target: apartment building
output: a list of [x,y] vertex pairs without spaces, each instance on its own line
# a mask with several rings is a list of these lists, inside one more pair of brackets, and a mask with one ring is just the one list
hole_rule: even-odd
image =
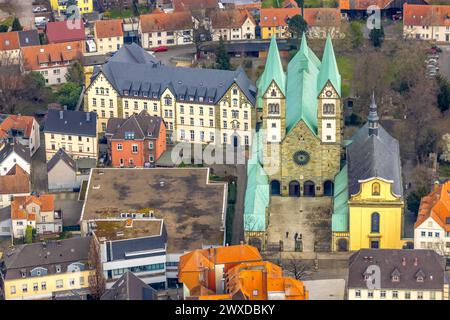
[[10,206],[11,202],[15,197],[24,196],[30,195],[31,189],[30,181],[30,177],[28,173],[23,170],[19,165],[15,165],[6,175],[0,175],[0,208],[4,208]]
[[[68,8],[67,5],[69,1],[67,0],[50,0],[50,4],[53,11],[54,11],[58,14],[56,15],[61,15],[66,14]],[[76,5],[78,10],[78,13],[82,15],[82,14],[89,13],[93,12],[93,0],[75,0]],[[73,14],[73,11],[68,11],[72,14]]]
[[15,65],[19,64],[21,59],[20,47],[19,38],[18,32],[4,32],[0,34],[0,66],[4,66]]
[[89,277],[94,275],[95,271],[88,264],[91,237],[84,237],[14,246],[5,252],[1,270],[2,285],[3,295],[6,300],[27,300],[54,299],[60,297],[81,296],[85,296],[90,293],[89,288]]
[[36,195],[15,197],[11,203],[12,234],[14,238],[23,238],[25,235],[27,226],[30,226],[35,229],[37,234],[41,234],[58,233],[62,232],[62,212],[55,210],[54,199],[54,195],[50,194],[46,194],[44,195]]
[[194,31],[193,33],[194,23],[193,17],[189,11],[181,11],[179,12],[174,12],[170,13],[160,12],[142,15],[140,17],[139,29],[140,39],[142,47],[148,49],[160,46],[167,46],[189,44],[193,44]]
[[2,121],[0,124],[0,140],[3,140],[3,142],[15,142],[27,147],[28,147],[31,156],[39,149],[40,145],[40,127],[38,123],[35,118],[31,116],[13,115],[0,115],[0,121]]
[[96,127],[97,127],[97,114],[90,112],[49,109],[47,115],[44,130],[46,153],[46,160],[49,161],[54,155],[61,148],[74,159],[83,158],[87,158],[98,159],[98,143]]
[[102,54],[113,53],[119,50],[123,45],[123,36],[124,36],[121,19],[115,19],[111,20],[101,20],[95,21],[94,26],[94,38],[96,43],[97,53]]
[[414,227],[414,248],[419,249],[434,249],[438,254],[447,256],[450,255],[450,181],[448,181],[442,184],[436,183],[432,192],[421,199],[417,220]]
[[403,10],[403,36],[407,39],[412,39],[433,41],[441,43],[450,43],[450,5],[414,5],[405,3]]
[[[153,59],[140,60],[128,59],[121,55],[121,59],[112,58],[93,74],[91,85],[86,89],[85,100],[85,105],[89,111],[96,112],[99,118],[98,132],[105,132],[108,119],[114,117],[127,118],[134,113],[138,114],[145,109],[150,115],[162,117],[166,125],[166,129],[169,137],[167,143],[182,141],[205,144],[210,143],[220,143],[246,146],[251,144],[251,130],[255,127],[256,117],[255,107],[256,89],[241,67],[233,71],[175,67],[156,64]],[[141,47],[142,56],[150,56]]]
[[212,33],[212,37],[213,41],[217,41],[221,38],[225,41],[230,40],[234,40],[255,39],[255,31],[256,23],[250,13],[244,9],[231,9],[227,10],[216,10],[209,14],[209,17],[211,21]]
[[166,129],[162,118],[149,115],[147,111],[143,110],[137,115],[133,114],[128,119],[116,118],[110,118],[105,135],[107,139],[109,159],[114,167],[148,167],[156,162],[166,149]]
[[444,272],[445,266],[444,259],[432,250],[411,250],[389,249],[363,249],[356,252],[349,258],[348,289],[348,300],[448,300],[448,283],[445,278]]
[[24,71],[35,71],[41,73],[45,79],[47,85],[58,85],[66,82],[66,75],[70,67],[73,62],[80,59],[83,51],[83,42],[66,42],[64,43],[57,43],[38,46],[31,46],[22,48],[23,62]]

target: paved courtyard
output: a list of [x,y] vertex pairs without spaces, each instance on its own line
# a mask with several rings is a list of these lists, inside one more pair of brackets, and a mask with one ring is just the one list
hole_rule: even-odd
[[[329,251],[331,239],[331,197],[285,197],[273,196],[271,199],[268,233],[268,243],[273,244],[278,243],[281,239],[283,242],[283,251],[295,251],[295,242],[294,237],[296,233],[302,236],[303,252],[313,252],[315,247],[315,242],[322,251]],[[288,237],[285,236],[288,231]]]
[[64,192],[60,193],[55,193],[55,209],[62,209],[63,213],[63,226],[71,226],[78,225],[80,218],[83,205],[84,202],[78,200],[79,194],[78,192]]

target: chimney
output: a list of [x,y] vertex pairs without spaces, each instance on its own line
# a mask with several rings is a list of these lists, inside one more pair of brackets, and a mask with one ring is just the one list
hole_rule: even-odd
[[89,122],[90,122],[90,113],[88,112],[86,112],[86,121]]
[[404,256],[402,259],[402,265],[405,266],[406,266],[406,259]]
[[63,114],[65,113],[61,110],[59,113],[59,118],[62,119],[63,119]]
[[418,264],[418,259],[416,256],[414,259],[414,266],[417,266]]

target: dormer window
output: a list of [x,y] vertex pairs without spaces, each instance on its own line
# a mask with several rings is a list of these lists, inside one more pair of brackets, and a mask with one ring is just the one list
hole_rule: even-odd
[[185,97],[184,95],[180,95],[179,99],[181,100],[179,101],[184,101]]
[[23,269],[21,271],[21,277],[24,278],[26,277],[26,271],[27,270]]
[[203,97],[199,97],[199,102],[203,102],[204,98]]
[[168,95],[167,94],[164,98],[164,103],[167,107],[168,106],[172,105],[172,98]]
[[138,96],[139,92],[138,91],[134,91],[134,96]]
[[211,97],[209,97],[208,101],[211,103],[213,103],[213,98]]
[[425,278],[425,276],[424,272],[420,269],[419,270],[416,274],[416,282],[418,282],[423,283]]
[[56,268],[56,273],[61,273],[61,269],[62,271],[61,266],[62,265],[56,265],[55,270]]
[[129,91],[128,90],[124,90],[124,95],[129,95]]
[[189,96],[189,100],[192,101],[194,101],[194,96]]
[[396,268],[391,274],[391,281],[394,282],[399,282],[400,280],[400,273],[398,269]]

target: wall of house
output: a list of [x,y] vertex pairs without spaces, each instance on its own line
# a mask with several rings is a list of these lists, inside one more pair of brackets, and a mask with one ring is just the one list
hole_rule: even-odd
[[[373,298],[369,297],[368,294],[369,290],[366,288],[348,288],[348,300],[383,300],[381,299],[390,300],[443,300],[443,291],[441,290],[437,291],[433,290],[424,290],[420,291],[411,289],[412,290],[397,289],[399,290],[387,289],[383,289],[371,290],[373,293]],[[383,299],[381,296],[381,292],[385,292],[385,296]],[[406,299],[405,293],[410,295],[410,299]],[[398,298],[393,297],[395,292]],[[420,295],[424,298],[419,299]],[[357,296],[358,293],[361,296]]]
[[13,197],[24,196],[30,195],[30,193],[20,193],[18,194],[0,194],[0,208],[3,208],[10,205]]
[[[113,167],[122,167],[120,166],[129,167],[144,167],[144,145],[143,140],[122,140],[118,141],[111,141],[112,163]],[[135,154],[132,151],[133,146],[136,146],[138,150]],[[122,150],[117,149],[119,144],[122,148]],[[123,161],[123,165],[121,165],[121,160]]]
[[147,49],[154,48],[160,46],[169,46],[189,44],[193,44],[193,30],[191,29],[180,30],[170,31],[159,31],[143,33],[139,27],[139,32],[141,35],[141,41],[142,47]]
[[11,152],[0,164],[0,175],[6,175],[16,164],[20,166],[23,170],[30,174],[30,163],[29,163],[23,159],[14,152]]
[[11,219],[5,219],[7,220],[0,221],[0,236],[5,237],[9,237],[11,236],[12,228],[12,223]]
[[119,50],[123,45],[123,36],[116,37],[102,38],[98,38],[95,31],[95,39],[97,50],[97,54],[102,54],[113,53]]
[[[93,12],[93,0],[77,0],[77,5],[80,14],[89,13]],[[59,2],[61,0],[50,0],[50,5],[51,3],[52,10],[56,11],[59,16],[61,13],[66,11],[67,7],[66,5],[60,5]]]
[[[46,161],[48,162],[59,149],[62,148],[74,159],[83,158],[88,157],[86,158],[98,159],[98,141],[97,137],[82,136],[52,133],[45,133]],[[81,141],[79,141],[79,137],[81,137]]]
[[40,127],[37,121],[35,120],[33,120],[33,122],[31,134],[29,141],[29,145],[31,154],[32,155],[39,149],[40,145]]
[[75,171],[64,162],[60,160],[52,169],[52,170],[48,172],[48,185],[49,191],[71,191],[76,188],[80,188],[80,184],[77,180]]
[[36,228],[35,221],[28,221],[24,219],[18,219],[16,220],[12,220],[12,225],[13,237],[16,238],[23,238],[25,235],[27,226],[30,225],[34,230],[35,226]]
[[450,255],[450,233],[448,233],[431,217],[430,217],[417,226],[414,231],[414,249],[434,249],[438,254],[443,255]]
[[68,73],[69,66],[57,66],[55,67],[51,67],[35,70],[34,71],[40,72],[45,79],[46,83],[49,86],[63,84],[67,82],[66,77],[67,71]]

